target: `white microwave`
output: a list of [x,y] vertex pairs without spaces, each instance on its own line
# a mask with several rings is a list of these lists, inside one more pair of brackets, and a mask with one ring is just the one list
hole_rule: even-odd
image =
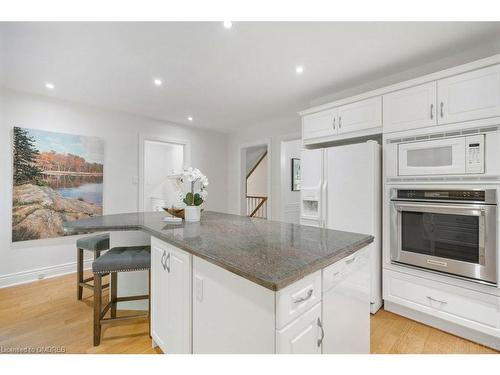
[[485,174],[485,134],[462,136],[397,144],[397,171],[399,176],[415,176],[446,175]]

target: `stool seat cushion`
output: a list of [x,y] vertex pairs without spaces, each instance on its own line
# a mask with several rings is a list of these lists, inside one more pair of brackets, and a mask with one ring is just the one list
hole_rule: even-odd
[[109,249],[110,245],[110,237],[108,233],[103,234],[95,235],[77,239],[77,248],[83,249],[91,251],[100,251]]
[[111,249],[103,255],[93,261],[92,268],[93,273],[98,273],[121,272],[143,270],[150,270],[151,257],[150,246],[131,246],[129,247],[116,247]]

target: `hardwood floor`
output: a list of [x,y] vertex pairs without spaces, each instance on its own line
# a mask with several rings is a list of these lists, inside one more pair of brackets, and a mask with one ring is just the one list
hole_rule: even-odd
[[[75,274],[63,276],[12,287],[0,289],[0,348],[4,352],[10,348],[64,348],[65,353],[160,353],[160,349],[152,350],[146,322],[123,322],[103,326],[101,345],[97,347],[92,346],[92,300],[90,291],[84,289],[84,298],[82,302],[76,299]],[[493,350],[380,309],[371,319],[371,345],[372,353],[498,353]]]

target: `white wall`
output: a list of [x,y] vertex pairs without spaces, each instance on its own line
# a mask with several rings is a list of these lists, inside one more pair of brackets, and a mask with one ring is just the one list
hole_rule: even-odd
[[187,140],[191,142],[191,164],[202,170],[210,179],[209,196],[206,205],[207,210],[227,211],[227,136],[220,133],[167,123],[123,113],[81,105],[40,96],[36,96],[0,89],[0,177],[1,181],[0,204],[0,286],[35,278],[41,273],[49,275],[64,271],[69,272],[75,269],[75,237],[68,237],[11,244],[12,157],[12,127],[16,126],[101,137],[105,142],[104,201],[104,213],[109,214],[136,211],[138,207],[138,146],[140,133],[151,136]]
[[281,220],[281,165],[280,156],[281,142],[284,140],[300,138],[300,118],[296,113],[287,118],[274,120],[250,127],[246,131],[230,134],[228,141],[228,178],[227,182],[228,190],[227,192],[228,212],[236,214],[241,214],[242,205],[240,197],[245,193],[241,191],[242,179],[241,169],[245,175],[245,166],[241,164],[241,159],[242,147],[248,147],[260,144],[271,144],[268,148],[268,155],[269,161],[268,166],[271,170],[271,184],[268,212],[270,211],[268,218],[272,220]]
[[265,197],[269,193],[267,192],[268,168],[268,159],[267,154],[260,162],[258,166],[254,169],[252,173],[247,180],[247,196],[261,196]]
[[300,191],[291,191],[291,158],[301,158],[302,141],[300,138],[295,140],[285,141],[281,142],[282,151],[281,152],[282,177],[281,209],[281,217],[283,221],[299,224],[300,220]]

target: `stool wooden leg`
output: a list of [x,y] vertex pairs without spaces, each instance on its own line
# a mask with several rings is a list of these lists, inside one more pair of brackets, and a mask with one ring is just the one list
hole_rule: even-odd
[[83,289],[84,288],[80,285],[83,281],[83,249],[79,248],[77,248],[77,299],[80,300],[82,299]]
[[94,274],[94,315],[93,328],[94,326],[93,345],[97,347],[100,343],[101,333],[101,325],[100,318],[101,320],[102,302],[102,287],[101,289],[102,281],[102,276],[99,274]]
[[116,317],[117,305],[116,298],[117,300],[117,272],[112,272],[110,275],[111,290],[110,291],[111,312],[111,317],[114,318]]

